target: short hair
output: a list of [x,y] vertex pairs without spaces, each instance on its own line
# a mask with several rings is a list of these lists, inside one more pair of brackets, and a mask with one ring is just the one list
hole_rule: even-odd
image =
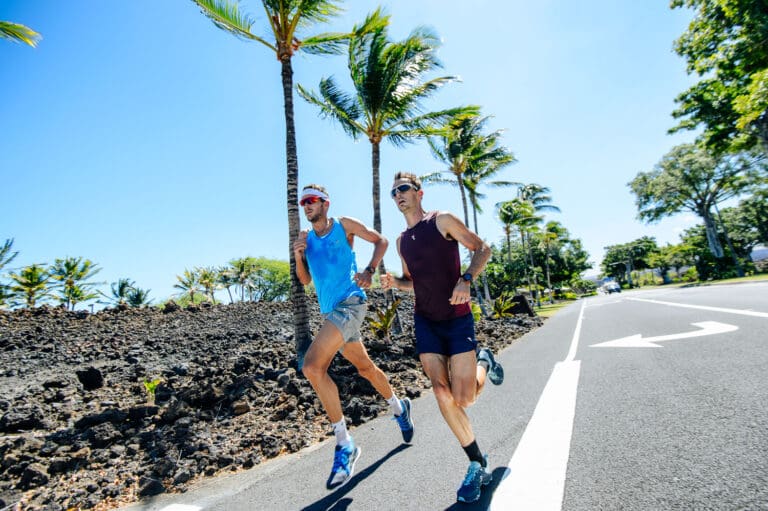
[[302,191],[308,189],[313,189],[321,192],[327,195],[329,195],[325,187],[321,185],[317,184],[308,184],[303,187]]
[[394,180],[405,180],[410,182],[414,186],[416,190],[420,190],[422,186],[421,179],[416,175],[412,173],[402,171],[398,171],[394,176]]

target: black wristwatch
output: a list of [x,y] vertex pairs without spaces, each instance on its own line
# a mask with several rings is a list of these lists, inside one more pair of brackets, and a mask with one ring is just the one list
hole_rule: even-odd
[[365,271],[372,275],[376,272],[375,268],[369,265],[365,269]]
[[462,279],[467,282],[470,283],[473,281],[473,277],[471,273],[469,272],[467,272],[462,275]]

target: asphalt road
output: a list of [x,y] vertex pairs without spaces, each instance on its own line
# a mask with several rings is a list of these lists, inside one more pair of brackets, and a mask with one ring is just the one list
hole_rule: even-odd
[[363,452],[351,482],[329,493],[323,486],[331,465],[333,445],[329,442],[258,466],[249,471],[208,481],[181,495],[163,495],[127,509],[134,511],[357,510],[614,510],[747,510],[768,509],[768,298],[768,283],[743,284],[627,292],[591,298],[572,304],[499,355],[506,372],[506,382],[497,388],[490,385],[469,412],[481,450],[489,452],[494,479],[476,505],[456,504],[454,495],[468,465],[465,455],[444,423],[430,392],[414,402],[415,435],[413,445],[402,445],[396,423],[384,417],[352,431]]

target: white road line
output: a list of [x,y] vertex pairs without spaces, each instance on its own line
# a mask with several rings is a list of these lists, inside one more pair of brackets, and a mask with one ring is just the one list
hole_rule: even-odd
[[626,298],[629,300],[652,303],[671,306],[704,310],[734,314],[767,318],[768,318],[768,313],[748,310],[724,308],[707,306],[696,305],[662,301],[656,300],[636,298]]
[[562,506],[573,425],[578,381],[581,361],[557,362],[532,417],[509,464],[509,476],[501,482],[494,494],[490,509],[499,511],[512,509],[546,511],[560,511]]
[[199,511],[204,508],[192,505],[176,504],[172,504],[165,507],[159,511]]
[[576,352],[578,345],[583,318],[584,311],[586,304],[586,300],[582,301],[582,302],[579,314],[570,346],[569,351],[566,357],[565,362],[569,362],[574,360]]
[[494,494],[490,509],[499,511],[513,509],[545,511],[560,511],[562,506],[573,426],[580,368],[580,361],[574,360],[578,344],[585,304],[583,301],[568,354],[565,360],[556,364],[511,460],[508,465],[509,475],[499,485]]

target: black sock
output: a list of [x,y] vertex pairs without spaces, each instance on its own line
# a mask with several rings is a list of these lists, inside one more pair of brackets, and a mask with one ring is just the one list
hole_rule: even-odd
[[467,446],[463,447],[464,450],[468,457],[470,461],[475,461],[480,462],[481,466],[485,467],[486,463],[484,458],[475,440]]

